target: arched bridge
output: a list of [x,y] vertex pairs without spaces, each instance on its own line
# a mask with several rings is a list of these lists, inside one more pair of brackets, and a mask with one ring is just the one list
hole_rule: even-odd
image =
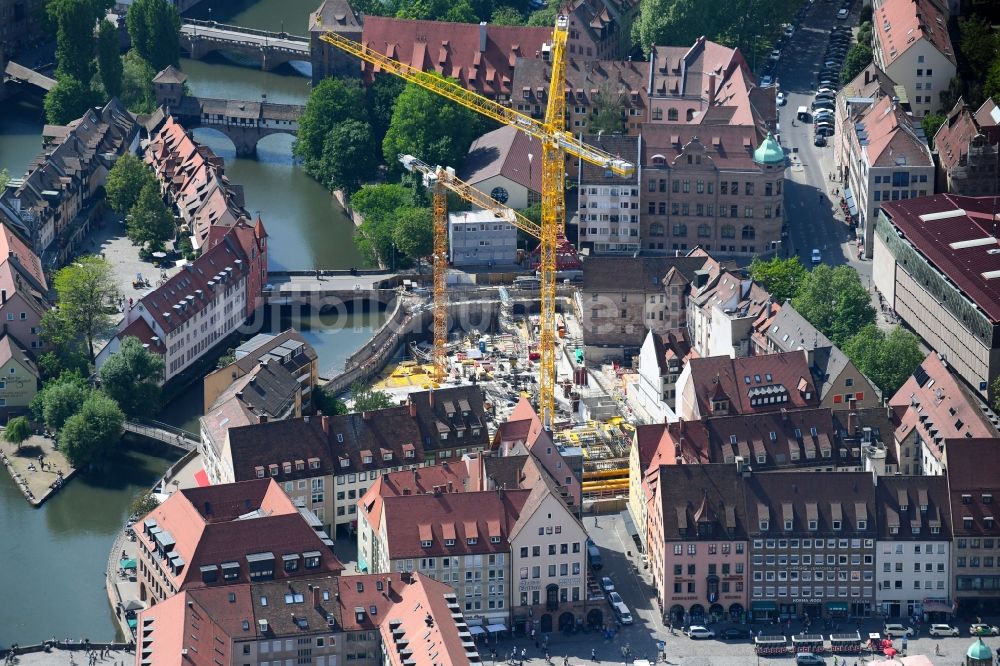
[[310,62],[311,58],[309,39],[305,37],[259,30],[209,21],[183,19],[181,28],[180,47],[194,59],[199,59],[212,52],[222,51],[241,55],[260,63],[261,70],[270,71],[287,62],[300,61]]
[[268,102],[229,100],[184,96],[178,106],[169,108],[171,113],[185,128],[206,127],[215,129],[227,135],[234,143],[237,155],[241,157],[255,156],[257,143],[265,136],[282,133],[296,135],[298,128],[298,120],[304,111],[305,106],[289,104],[277,104]]

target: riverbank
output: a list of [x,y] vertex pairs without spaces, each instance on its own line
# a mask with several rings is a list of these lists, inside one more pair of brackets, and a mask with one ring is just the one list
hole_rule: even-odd
[[77,470],[71,466],[61,451],[55,448],[55,441],[50,438],[33,435],[19,447],[4,440],[0,449],[0,458],[15,484],[32,506],[38,507],[63,487],[75,475]]

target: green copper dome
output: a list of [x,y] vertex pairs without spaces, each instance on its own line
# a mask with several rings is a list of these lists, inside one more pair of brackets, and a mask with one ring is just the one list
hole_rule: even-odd
[[992,662],[992,654],[990,648],[980,639],[971,644],[967,651],[967,657],[972,660]]
[[754,152],[754,161],[761,164],[783,164],[785,160],[784,152],[780,144],[774,138],[770,132],[760,146]]

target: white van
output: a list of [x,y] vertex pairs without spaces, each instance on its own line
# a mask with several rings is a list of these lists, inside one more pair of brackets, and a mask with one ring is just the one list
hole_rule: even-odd
[[633,624],[633,619],[627,606],[624,602],[616,602],[612,604],[612,608],[619,622],[623,625],[629,625]]
[[799,106],[797,110],[797,114],[796,115],[797,119],[808,123],[809,117],[809,109],[805,106]]

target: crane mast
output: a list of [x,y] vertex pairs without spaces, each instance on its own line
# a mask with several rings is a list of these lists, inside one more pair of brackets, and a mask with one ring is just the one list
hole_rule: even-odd
[[[541,279],[539,331],[540,370],[539,375],[539,416],[545,426],[552,427],[555,413],[556,358],[555,309],[556,279],[556,255],[558,239],[563,233],[565,221],[565,154],[569,154],[622,176],[629,176],[636,168],[629,162],[584,143],[565,130],[565,49],[568,36],[568,19],[564,16],[558,16],[552,34],[551,62],[552,70],[549,85],[549,96],[544,119],[540,121],[463,87],[457,83],[393,59],[366,46],[333,32],[325,32],[320,39],[385,72],[393,74],[469,109],[524,132],[542,143],[542,224],[539,228],[528,220],[530,227],[538,229],[540,242],[539,274]],[[447,218],[444,180],[436,177],[434,181],[434,366],[439,379],[444,377],[447,336],[447,312],[445,276],[447,248]],[[458,193],[489,198],[450,175],[452,183],[460,183]],[[495,212],[505,207],[490,199],[484,207]],[[440,167],[435,170],[423,165],[438,176],[443,171]],[[522,228],[523,222],[515,217],[515,227]]]

